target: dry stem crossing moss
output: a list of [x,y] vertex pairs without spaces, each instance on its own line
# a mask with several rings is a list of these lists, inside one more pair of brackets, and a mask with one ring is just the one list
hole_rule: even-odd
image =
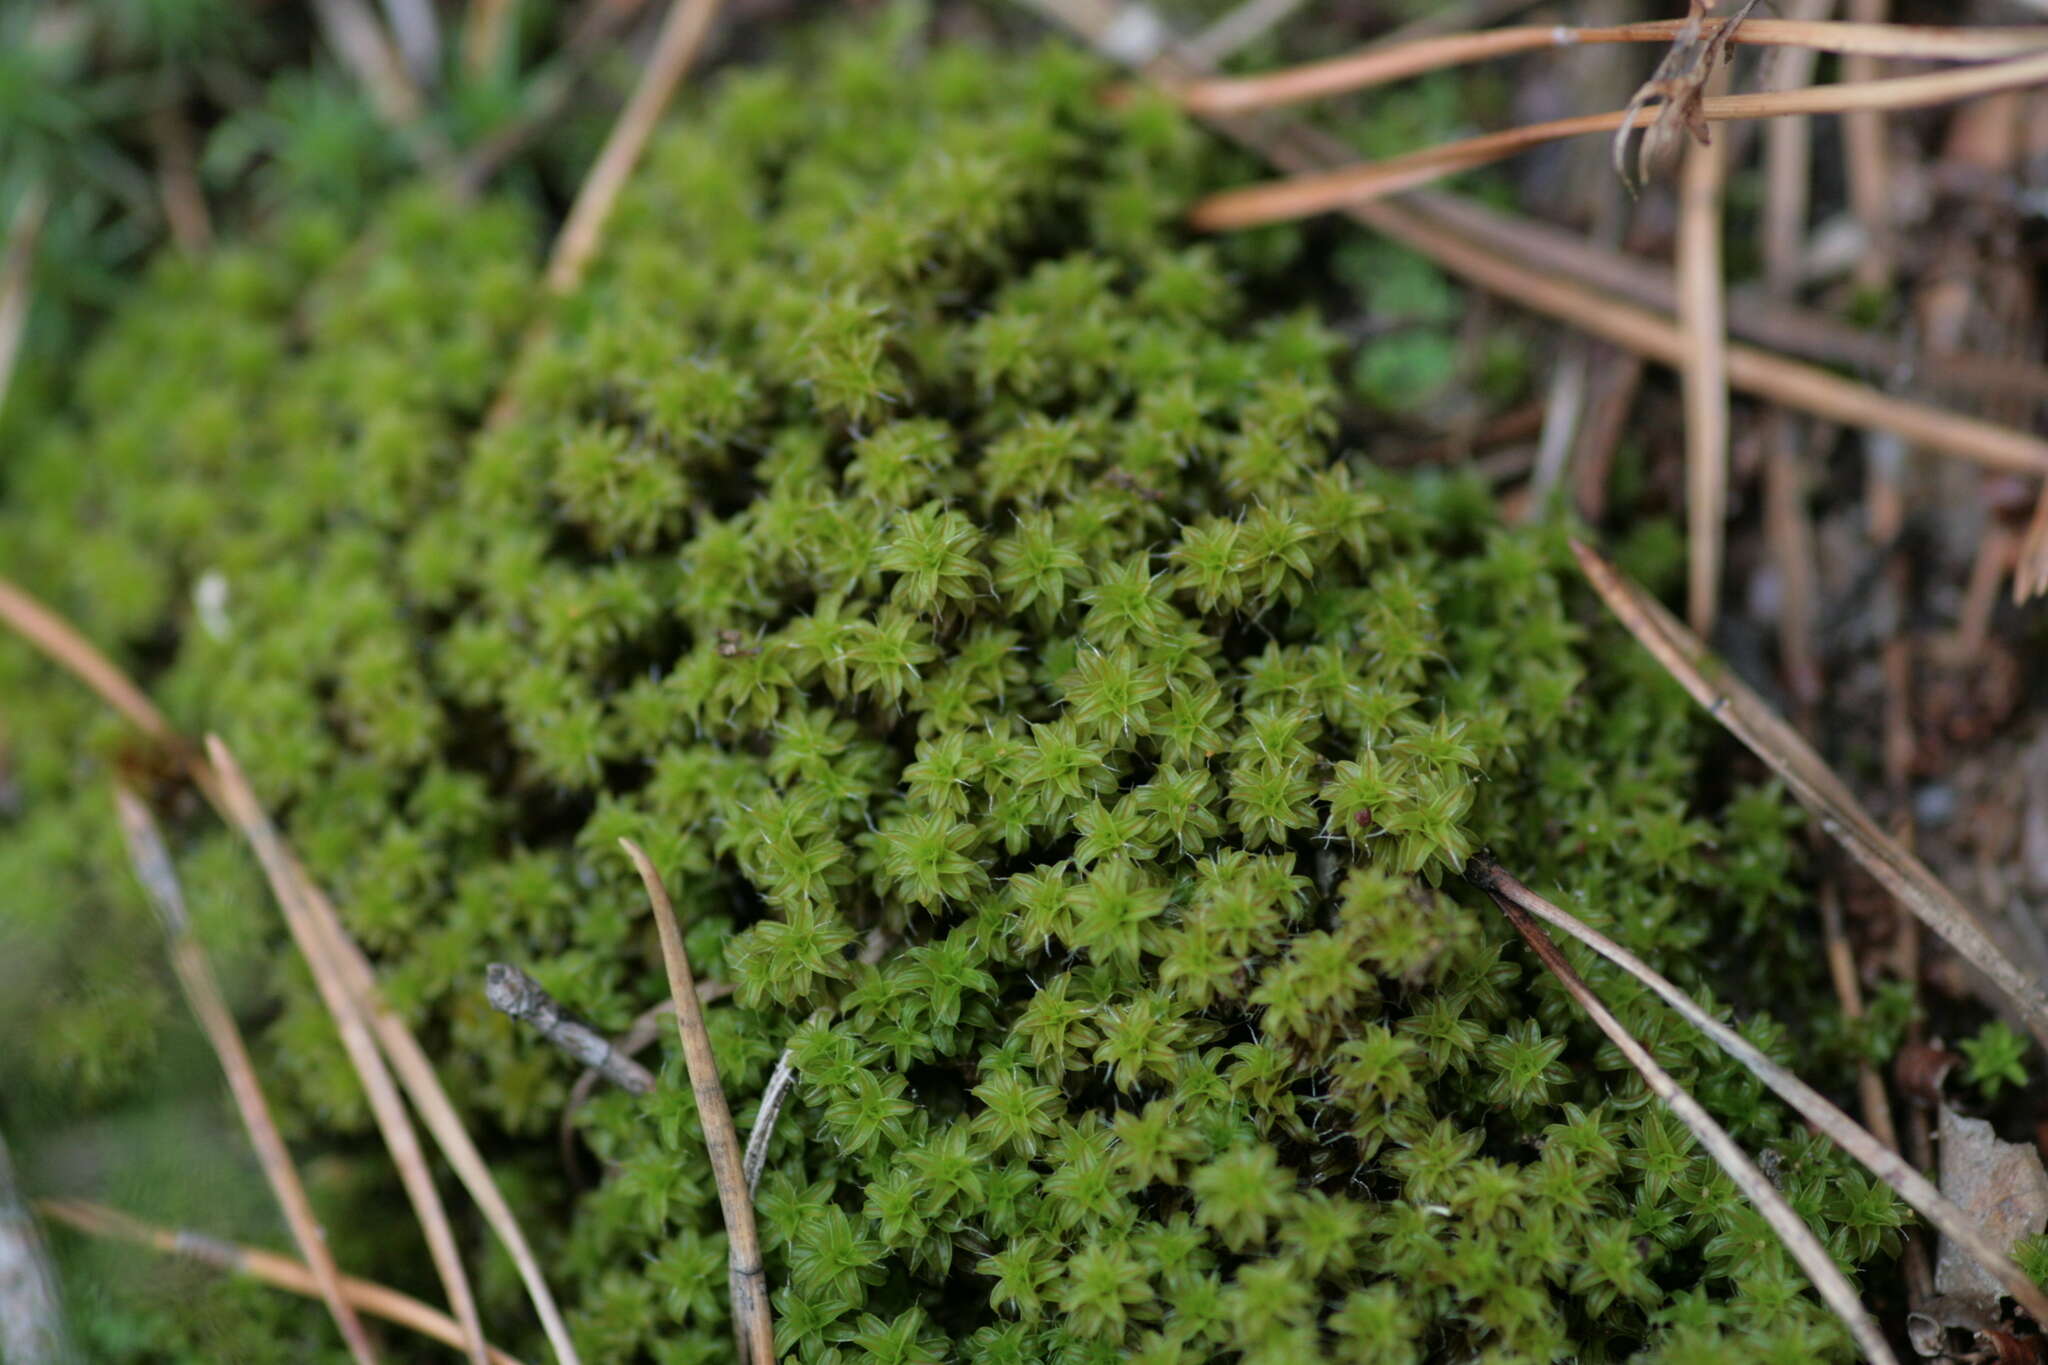
[[[1162,102],[1103,111],[1085,59],[934,47],[903,17],[795,66],[739,75],[655,142],[583,290],[555,306],[552,340],[516,373],[517,420],[478,430],[538,299],[533,224],[502,200],[455,215],[426,192],[388,206],[383,256],[336,284],[343,244],[312,221],[280,222],[273,242],[162,269],[81,376],[74,411],[7,467],[0,564],[127,655],[182,730],[225,734],[446,1072],[565,1292],[579,1346],[594,1361],[729,1359],[724,1236],[694,1111],[674,1057],[652,1094],[598,1093],[578,1121],[607,1178],[574,1196],[546,1140],[573,1073],[472,989],[484,962],[521,960],[567,1008],[616,1029],[652,1002],[657,949],[616,840],[632,838],[671,876],[694,964],[738,989],[705,1023],[742,1126],[786,1040],[798,1078],[756,1199],[781,1356],[804,1362],[1610,1359],[1643,1349],[1667,1361],[1840,1359],[1849,1345],[1755,1215],[1469,894],[1435,890],[1484,840],[1536,878],[1584,888],[1589,919],[1699,995],[1733,984],[1760,1047],[1793,1050],[1757,1002],[1820,1001],[1805,958],[1784,951],[1804,905],[1782,800],[1703,779],[1684,697],[1567,589],[1562,535],[1502,529],[1478,484],[1391,476],[1346,447],[1337,337],[1283,300],[1315,286],[1319,245],[1290,228],[1192,246],[1171,227],[1182,204],[1238,169]],[[24,808],[0,827],[0,869],[40,968],[28,1082],[76,1107],[116,1102],[149,1061],[168,1012],[85,915],[145,916],[72,791],[90,711],[23,651],[0,644]],[[361,1152],[369,1116],[312,992],[250,915],[251,873],[220,834],[192,828],[180,851],[200,933],[225,939],[240,1006],[272,1012],[257,1057],[295,1134]],[[1905,1216],[1636,985],[1566,948],[1632,1033],[1746,1145],[1780,1150],[1787,1196],[1848,1268],[1882,1264]],[[183,1303],[108,1303],[91,1324],[110,1359],[147,1331],[259,1362],[279,1349]],[[338,1239],[394,1206],[388,1181],[334,1202]],[[502,1270],[477,1286],[493,1335],[528,1319]],[[415,1251],[343,1258],[397,1284],[418,1281]],[[209,575],[228,586],[217,620],[185,605]],[[855,948],[877,928],[904,946],[872,965]],[[1737,837],[1712,847],[1695,793]]]

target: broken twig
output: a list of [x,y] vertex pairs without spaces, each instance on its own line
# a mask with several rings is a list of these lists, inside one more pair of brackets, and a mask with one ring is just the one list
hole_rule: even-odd
[[1466,870],[1466,877],[1492,898],[1524,941],[1570,996],[1642,1076],[1649,1089],[1681,1120],[1771,1226],[1822,1298],[1847,1327],[1864,1355],[1876,1365],[1898,1365],[1882,1332],[1863,1307],[1856,1292],[1811,1229],[1735,1141],[1686,1090],[1680,1087],[1594,994],[1527,910],[1505,891],[1497,875],[1499,865],[1475,858]]
[[[92,1236],[128,1241],[160,1252],[178,1255],[309,1298],[320,1296],[313,1273],[303,1264],[278,1254],[198,1233],[154,1225],[107,1207],[79,1200],[43,1199],[34,1206],[43,1216]],[[461,1350],[464,1341],[458,1325],[444,1313],[416,1299],[375,1282],[343,1276],[340,1290],[353,1307]],[[495,1347],[487,1347],[489,1365],[522,1365],[517,1358]]]
[[656,1087],[654,1074],[614,1047],[609,1039],[587,1023],[567,1012],[538,981],[516,966],[494,962],[487,967],[485,992],[487,1001],[503,1014],[532,1025],[542,1036],[572,1058],[633,1094],[648,1094]]
[[188,1003],[221,1066],[264,1175],[316,1287],[355,1361],[375,1362],[377,1355],[354,1309],[340,1289],[342,1278],[285,1142],[277,1128],[253,1064],[203,948],[191,932],[181,886],[157,825],[142,801],[118,782],[113,794],[133,867],[164,928],[172,964]]
[[1883,831],[1813,749],[1756,694],[1713,658],[1699,639],[1659,604],[1583,543],[1574,540],[1573,549],[1587,577],[1623,625],[1702,706],[1776,772],[1805,806],[1820,817],[1821,826],[1923,922],[2001,988],[2038,1039],[2048,1046],[2048,998],[1993,942],[1972,910],[1951,893],[1916,857]]
[[1467,878],[1489,894],[1572,936],[1649,987],[1671,1007],[1897,1193],[2003,1286],[2038,1321],[2048,1321],[2048,1295],[1986,1238],[1973,1218],[1898,1154],[1794,1074],[1780,1066],[1633,953],[1522,884],[1488,854],[1480,854],[1467,869]]

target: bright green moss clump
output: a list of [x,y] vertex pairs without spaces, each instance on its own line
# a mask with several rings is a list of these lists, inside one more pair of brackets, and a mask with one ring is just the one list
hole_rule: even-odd
[[[1337,451],[1336,340],[1308,314],[1270,310],[1304,283],[1290,237],[1188,244],[1170,226],[1175,206],[1226,170],[1205,138],[1156,105],[1105,115],[1081,58],[913,50],[869,35],[802,69],[742,75],[660,142],[611,231],[603,266],[517,377],[518,420],[480,435],[481,419],[534,304],[535,227],[515,210],[400,199],[367,254],[302,221],[272,246],[165,269],[81,377],[77,418],[8,465],[0,562],[126,654],[184,727],[224,733],[367,945],[500,1161],[596,1361],[729,1359],[720,1220],[679,1066],[654,1098],[601,1095],[576,1120],[604,1175],[576,1195],[553,1149],[567,1064],[482,1006],[483,964],[521,961],[575,1008],[618,1028],[662,991],[640,892],[614,840],[641,839],[678,887],[701,972],[737,983],[712,1028],[743,1125],[785,1041],[802,1076],[759,1197],[782,1350],[798,1362],[1607,1360],[1646,1348],[1668,1361],[1840,1359],[1847,1346],[1757,1217],[1452,874],[1481,843],[1686,981],[1804,1003],[1786,811],[1769,793],[1737,792],[1718,813],[1740,837],[1708,845],[1685,701],[1565,592],[1558,536],[1501,529],[1477,484],[1394,478]],[[119,1098],[177,1020],[80,744],[92,706],[12,645],[0,652],[20,810],[0,824],[0,872],[38,949],[31,1077],[79,1104]],[[321,1185],[353,1267],[427,1286],[402,1227],[341,1052],[229,838],[195,816],[181,862],[262,1034],[262,1061],[297,1132],[348,1157]],[[1780,1148],[1787,1190],[1850,1265],[1888,1258],[1902,1215],[1633,986],[1588,968],[1629,1024],[1750,1143]],[[503,1336],[526,1320],[508,1271],[485,1260],[488,1315]],[[855,958],[877,930],[896,944],[877,968]]]

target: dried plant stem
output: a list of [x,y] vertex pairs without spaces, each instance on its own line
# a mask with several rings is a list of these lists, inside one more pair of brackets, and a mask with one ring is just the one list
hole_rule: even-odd
[[[1202,114],[1242,113],[1334,96],[1451,67],[1535,50],[1596,44],[1669,42],[1685,28],[1685,19],[1600,27],[1533,25],[1454,34],[1391,46],[1377,46],[1355,53],[1244,78],[1203,80],[1174,87],[1172,93],[1189,111]],[[1736,44],[1786,47],[1805,51],[1985,62],[2048,49],[2048,27],[1931,28],[1883,24],[1812,22],[1750,19],[1732,37]],[[1706,19],[1702,35],[1711,37],[1726,20]]]
[[[1444,144],[1376,162],[1351,165],[1214,194],[1198,202],[1188,215],[1193,226],[1206,230],[1236,229],[1320,214],[1426,184],[1445,176],[1494,162],[1544,143],[1582,135],[1651,126],[1663,114],[1660,106],[1557,119]],[[2048,53],[1979,67],[1864,82],[1711,97],[1700,102],[1699,115],[1710,122],[1769,118],[1791,115],[1925,107],[2048,82]]]
[[[321,1295],[314,1274],[304,1264],[270,1252],[187,1231],[161,1227],[103,1206],[76,1200],[48,1199],[36,1201],[36,1210],[48,1218],[92,1236],[131,1242],[163,1253],[181,1256],[309,1298]],[[348,1302],[355,1308],[461,1350],[464,1342],[459,1328],[447,1315],[416,1299],[374,1282],[343,1276],[340,1289]],[[522,1365],[518,1359],[495,1347],[487,1347],[490,1365]]]
[[[693,62],[722,0],[673,0],[656,39],[655,50],[583,182],[554,243],[544,277],[548,292],[559,297],[575,291],[597,251],[605,224],[682,76]],[[515,391],[509,386],[502,388],[486,414],[485,428],[494,429],[511,420],[519,411]],[[522,360],[544,344],[551,331],[545,316],[530,325],[519,346]],[[476,172],[488,174],[488,164],[478,167]]]
[[[1730,346],[1726,352],[1730,383],[1754,395],[1851,427],[1890,431],[1914,443],[2004,471],[2038,476],[2048,473],[2048,441],[2014,430],[1889,396],[1818,369],[1752,347]],[[1573,282],[1459,238],[1404,205],[1381,201],[1350,206],[1352,216],[1416,249],[1479,286],[1665,364],[1680,365],[1685,357],[1684,333],[1667,319],[1596,293]]]
[[1898,1194],[2002,1283],[2009,1294],[2038,1320],[2048,1320],[2048,1297],[2001,1250],[1991,1245],[1974,1219],[1885,1144],[1792,1073],[1784,1069],[1631,952],[1522,884],[1487,855],[1479,856],[1466,876],[1495,898],[1575,938],[1635,977]]
[[556,241],[545,280],[550,291],[563,295],[574,289],[587,269],[617,198],[682,77],[692,63],[719,8],[719,0],[674,0],[663,22],[650,61],[582,185]]
[[[573,1084],[558,1121],[558,1143],[564,1168],[575,1182],[582,1183],[574,1154],[574,1118],[604,1075],[597,1069],[585,1068]],[[618,1038],[608,1044],[617,1055],[631,1059],[659,1038],[664,1023],[674,1012],[673,999],[664,999],[638,1016]],[[710,1004],[731,994],[733,989],[730,983],[712,980],[698,982],[697,993],[700,1004]]]
[[492,962],[486,972],[486,999],[497,1010],[530,1025],[551,1043],[577,1061],[634,1094],[649,1094],[657,1085],[653,1073],[613,1047],[611,1041],[592,1026],[568,1013],[537,980],[515,966]]
[[182,889],[156,823],[140,799],[117,782],[113,794],[133,867],[166,932],[172,963],[185,996],[228,1080],[229,1088],[261,1168],[315,1284],[354,1359],[367,1365],[377,1358],[367,1333],[341,1288],[341,1276],[283,1138],[277,1128],[253,1064],[204,951],[190,930]]
[[58,1286],[41,1235],[17,1188],[11,1156],[4,1138],[0,1138],[0,1360],[12,1365],[65,1365],[77,1359],[66,1331]]
[[[1679,321],[1688,341],[1688,356],[1682,371],[1686,432],[1688,551],[1688,619],[1701,636],[1710,636],[1716,617],[1726,519],[1730,414],[1722,258],[1722,193],[1727,161],[1727,138],[1688,147],[1681,176],[1676,275],[1680,284]],[[1709,89],[1726,85],[1726,67],[1718,68]]]
[[[1831,879],[1820,887],[1818,899],[1830,976],[1844,1018],[1854,1023],[1864,1018],[1865,1010],[1854,956],[1842,914],[1839,887]],[[1864,1111],[1866,1128],[1885,1147],[1897,1153],[1900,1143],[1881,1075],[1869,1061],[1859,1058],[1857,1068],[1859,1101]]]
[[1489,859],[1475,858],[1466,871],[1467,878],[1491,896],[1524,941],[1572,998],[1636,1069],[1652,1092],[1679,1118],[1769,1223],[1832,1311],[1843,1321],[1867,1358],[1878,1365],[1897,1365],[1883,1333],[1865,1311],[1856,1292],[1809,1227],[1729,1135],[1690,1094],[1677,1085],[1582,980],[1507,884],[1513,882]]
[[[1844,151],[1852,208],[1868,239],[1856,263],[1856,278],[1864,288],[1883,288],[1891,276],[1890,158],[1886,142],[1886,121],[1880,108],[1848,113],[1843,122]],[[1842,64],[1845,81],[1869,84],[1879,75],[1878,54],[1865,51],[1848,54]],[[1848,0],[1852,19],[1873,23],[1881,22],[1890,10],[1889,0]]]
[[364,1003],[344,975],[333,937],[312,906],[304,874],[274,828],[230,750],[214,735],[205,742],[211,767],[218,778],[230,819],[255,853],[284,915],[289,931],[305,961],[367,1095],[374,1116],[426,1238],[437,1271],[465,1337],[472,1360],[481,1363],[485,1358],[481,1323],[448,1216],[434,1183],[416,1132],[385,1059],[372,1036]]
[[[1947,353],[1923,349],[1882,334],[1862,331],[1773,295],[1768,284],[1730,290],[1729,325],[1732,333],[1771,348],[1831,364],[1890,374],[1906,373],[1928,388],[2048,401],[2048,368],[2009,358],[1976,353]],[[1502,214],[1467,198],[1434,191],[1423,191],[1404,197],[1404,206],[1500,254],[1665,313],[1676,311],[1677,288],[1672,271],[1661,264],[1624,253],[1545,222]],[[1786,119],[1768,125],[1773,129],[1804,120]]]
[[1796,797],[1820,818],[1821,827],[1894,894],[1918,918],[2001,988],[2036,1037],[2048,1046],[2048,997],[1991,941],[1974,912],[1949,892],[1913,854],[1880,829],[1853,795],[1804,740],[1744,684],[1718,663],[1688,629],[1587,546],[1574,540],[1573,548],[1585,573],[1615,615],[1700,704],[1783,778]]
[[10,582],[0,578],[0,620],[44,654],[85,683],[88,688],[156,743],[172,750],[173,756],[188,763],[197,757],[148,698],[96,648],[64,620]]
[[[579,1365],[580,1360],[558,1307],[523,1232],[440,1083],[424,1050],[383,1000],[370,963],[347,934],[331,904],[278,841],[285,867],[316,923],[332,942],[332,959],[355,996],[366,1002],[369,1022],[403,1084],[456,1173],[511,1256],[561,1365]],[[0,579],[0,618],[76,676],[184,765],[190,778],[222,815],[240,827],[216,768],[177,733],[154,704],[103,655],[71,627],[4,579]]]
[[677,1026],[728,1234],[731,1307],[739,1358],[748,1365],[775,1365],[775,1347],[759,1241],[737,1133],[719,1078],[683,941],[665,885],[646,853],[630,839],[620,838],[620,845],[634,864],[646,888],[657,927],[676,1013]]
[[516,1217],[441,1084],[424,1049],[385,1000],[369,962],[348,934],[331,902],[292,859],[292,864],[314,918],[328,935],[346,983],[364,1005],[377,1040],[437,1145],[511,1258],[560,1365],[580,1365],[580,1358],[538,1261]]

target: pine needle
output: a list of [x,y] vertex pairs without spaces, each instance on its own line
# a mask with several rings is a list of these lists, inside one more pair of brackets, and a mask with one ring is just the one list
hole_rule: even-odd
[[1850,1155],[1888,1185],[2002,1284],[2007,1292],[2038,1321],[2048,1322],[2048,1296],[2007,1255],[1988,1241],[1976,1221],[1901,1156],[1791,1072],[1783,1068],[1630,951],[1527,887],[1484,853],[1467,868],[1466,878],[1491,894],[1575,938],[1639,980]]
[[142,801],[118,782],[113,794],[133,867],[165,930],[171,961],[189,1005],[225,1073],[231,1093],[262,1170],[318,1290],[354,1359],[368,1365],[378,1357],[357,1315],[341,1289],[341,1275],[284,1140],[276,1126],[256,1071],[202,946],[191,932],[182,889],[157,825]]
[[1854,1289],[1815,1234],[1736,1142],[1689,1093],[1673,1080],[1586,985],[1538,923],[1490,876],[1498,867],[1475,858],[1465,874],[1481,889],[1487,891],[1536,956],[1645,1080],[1651,1091],[1680,1119],[1772,1227],[1830,1309],[1843,1321],[1866,1357],[1877,1365],[1898,1365],[1882,1331],[1870,1317]]
[[[384,1001],[369,962],[347,934],[330,902],[278,841],[287,870],[317,923],[331,930],[333,958],[356,995],[367,1003],[370,1024],[435,1140],[511,1256],[560,1365],[581,1365],[561,1313],[522,1230],[440,1083],[423,1049]],[[201,753],[179,735],[153,703],[110,660],[67,623],[6,580],[0,578],[0,623],[5,623],[78,678],[181,763],[194,783],[229,823],[237,825],[219,774]]]
[[[1229,230],[1293,220],[1359,204],[1510,157],[1534,147],[1567,138],[1652,126],[1663,114],[1658,107],[1646,107],[1564,118],[1455,141],[1383,160],[1310,173],[1210,195],[1190,209],[1190,224],[1202,230]],[[1976,68],[1783,91],[1752,92],[1704,99],[1697,112],[1707,122],[1771,118],[1779,116],[1927,107],[2048,82],[2048,53]]]
[[287,926],[306,963],[369,1100],[373,1114],[424,1233],[438,1273],[465,1334],[471,1359],[480,1365],[486,1359],[480,1317],[447,1213],[432,1179],[419,1138],[385,1060],[371,1034],[364,1003],[344,974],[335,940],[313,906],[306,878],[273,826],[230,750],[217,736],[207,736],[206,747],[212,770],[217,775],[230,819],[254,851],[286,919]]
[[[1384,46],[1247,77],[1200,80],[1176,87],[1170,92],[1190,113],[1233,114],[1332,97],[1452,67],[1532,51],[1597,44],[1669,42],[1681,34],[1685,19],[1605,27],[1521,26],[1447,35],[1394,46]],[[2020,56],[2048,48],[2048,27],[1936,27],[1750,19],[1732,37],[1735,44],[1802,48],[1810,51],[1933,60],[1982,61]],[[1714,34],[1727,20],[1708,20],[1704,32]]]
[[668,893],[651,860],[637,844],[623,837],[619,840],[645,885],[658,930],[685,1059],[728,1234],[731,1306],[739,1358],[750,1365],[774,1365],[776,1356],[759,1241],[736,1128],[718,1076],[693,976]]
[[[48,1218],[91,1236],[128,1241],[163,1253],[177,1255],[310,1298],[321,1295],[313,1272],[304,1264],[267,1251],[197,1233],[158,1226],[101,1205],[79,1200],[45,1199],[35,1201],[36,1210]],[[341,1280],[341,1292],[351,1306],[460,1350],[464,1344],[460,1328],[451,1318],[423,1302],[378,1283],[345,1276]],[[487,1347],[488,1365],[522,1365],[517,1358],[495,1347]]]
[[1879,827],[1846,786],[1792,727],[1709,653],[1701,641],[1651,597],[1583,543],[1574,540],[1573,549],[1587,577],[1622,624],[1693,697],[1783,779],[1799,801],[1820,818],[1821,827],[1894,894],[1906,908],[2002,989],[2035,1036],[2048,1046],[2048,997],[1994,944],[1974,912],[1947,890],[1922,862]]

